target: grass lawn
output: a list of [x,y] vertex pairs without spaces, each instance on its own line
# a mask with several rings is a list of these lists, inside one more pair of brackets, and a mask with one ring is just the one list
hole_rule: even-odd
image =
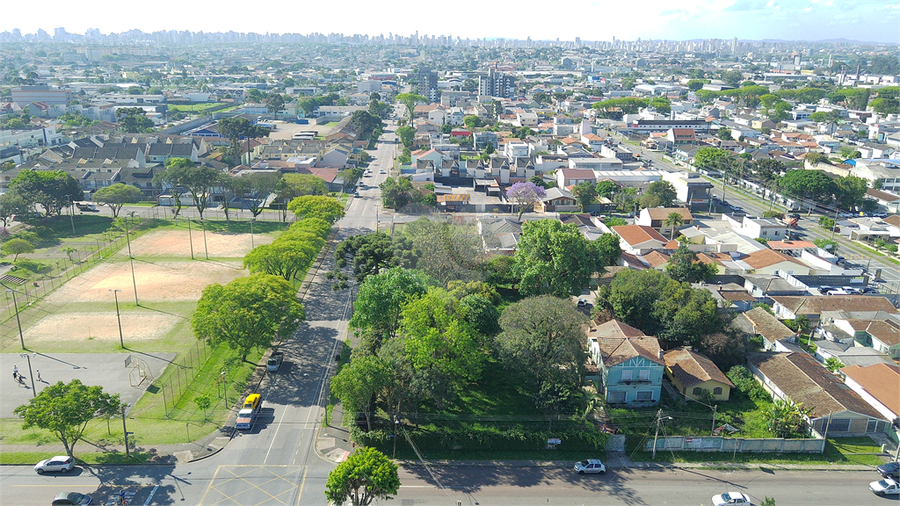
[[186,111],[196,112],[200,111],[221,105],[222,104],[214,102],[212,103],[199,103],[187,105],[177,105],[169,106],[169,112]]

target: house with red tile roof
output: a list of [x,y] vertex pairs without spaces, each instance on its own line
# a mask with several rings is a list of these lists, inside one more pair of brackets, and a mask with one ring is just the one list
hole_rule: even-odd
[[662,249],[669,241],[653,228],[648,226],[633,225],[612,226],[612,231],[618,235],[620,239],[620,246],[624,252],[641,255],[655,249]]

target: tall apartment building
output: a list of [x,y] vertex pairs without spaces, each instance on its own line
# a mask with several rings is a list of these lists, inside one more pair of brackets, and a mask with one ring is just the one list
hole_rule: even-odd
[[437,83],[438,79],[437,73],[427,68],[423,68],[418,70],[418,86],[419,94],[427,98],[431,102],[437,102],[440,96]]
[[487,76],[481,76],[479,79],[479,95],[486,96],[509,98],[515,96],[515,76],[497,72],[491,68]]

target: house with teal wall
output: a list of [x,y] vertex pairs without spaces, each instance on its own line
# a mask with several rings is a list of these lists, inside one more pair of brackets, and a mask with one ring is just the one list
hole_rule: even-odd
[[601,390],[604,394],[608,404],[622,404],[632,406],[644,406],[657,404],[660,399],[662,382],[665,369],[663,353],[656,338],[651,336],[617,337],[589,336],[592,356],[599,369],[601,381]]

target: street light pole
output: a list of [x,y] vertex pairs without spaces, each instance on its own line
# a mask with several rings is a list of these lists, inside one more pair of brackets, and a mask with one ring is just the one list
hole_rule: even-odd
[[20,337],[20,341],[22,349],[25,350],[26,348],[24,344],[24,340],[19,315],[19,311],[18,309],[16,295],[15,297],[16,290],[11,289],[7,289],[7,293],[12,293],[13,302],[14,302],[15,313],[18,330]]
[[124,349],[123,334],[122,330],[120,314],[118,302],[117,295],[121,290],[117,289],[109,289],[110,292],[114,293],[118,326],[121,347]]
[[34,377],[30,360],[32,356],[36,355],[36,353],[30,355],[27,353],[21,353],[20,356],[27,359],[28,367],[29,371],[29,375],[32,387],[33,397],[36,397],[36,390],[35,386]]
[[227,382],[225,376],[225,371],[220,372],[220,377],[222,378],[224,402],[227,410],[228,407],[227,394]]

